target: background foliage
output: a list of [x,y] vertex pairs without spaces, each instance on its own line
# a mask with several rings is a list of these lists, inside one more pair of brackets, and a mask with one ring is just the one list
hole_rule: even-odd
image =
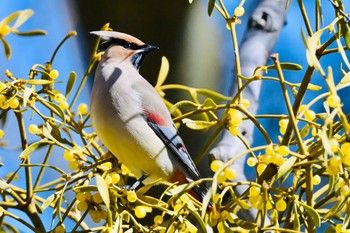
[[[184,193],[197,183],[180,186],[159,181],[165,190],[158,198],[147,193],[153,184],[134,191],[123,188],[133,177],[129,170],[104,151],[89,124],[89,113],[87,104],[80,103],[77,109],[72,108],[85,84],[89,74],[101,57],[96,51],[98,40],[95,45],[85,75],[78,80],[74,71],[70,73],[63,93],[55,89],[55,85],[63,81],[59,74],[60,67],[55,67],[54,63],[57,53],[66,40],[77,34],[73,31],[66,35],[57,47],[48,62],[44,64],[34,64],[30,70],[28,78],[17,77],[14,69],[5,71],[6,80],[0,83],[0,101],[2,125],[10,117],[17,119],[21,149],[17,159],[21,162],[18,168],[0,180],[1,199],[0,206],[0,218],[2,230],[6,232],[16,232],[15,226],[7,223],[7,219],[15,219],[34,232],[80,232],[123,232],[189,232],[218,230],[220,232],[277,230],[283,232],[315,231],[318,226],[329,232],[346,232],[349,224],[349,181],[350,151],[348,114],[343,112],[342,102],[337,92],[348,88],[350,79],[347,51],[350,43],[349,20],[340,1],[331,1],[335,11],[334,21],[322,23],[322,11],[318,0],[315,5],[316,22],[313,27],[301,1],[298,1],[304,19],[306,30],[302,32],[309,67],[304,68],[294,63],[280,62],[277,54],[272,55],[273,65],[257,67],[256,72],[250,77],[244,77],[237,71],[239,91],[232,99],[213,91],[174,84],[164,84],[170,67],[167,59],[163,57],[156,87],[164,98],[168,90],[181,90],[189,93],[190,99],[173,104],[165,100],[177,123],[182,123],[194,130],[216,129],[208,143],[203,145],[203,152],[196,160],[201,160],[221,130],[228,130],[244,142],[244,137],[240,134],[239,125],[245,120],[252,121],[267,143],[253,148],[246,144],[248,150],[241,154],[235,155],[226,164],[216,160],[210,165],[215,174],[210,180],[210,189],[204,202],[200,204]],[[244,87],[258,80],[278,82],[288,114],[273,114],[253,115],[249,113],[249,102],[240,94]],[[43,35],[45,31],[37,30],[22,32],[18,29],[32,14],[32,10],[23,10],[4,18],[0,23],[0,38],[4,46],[4,55],[9,59],[11,54],[11,43],[6,37],[12,33],[22,36]],[[238,50],[237,37],[235,28],[244,12],[244,0],[230,15],[222,1],[208,1],[208,13],[217,10],[226,21],[232,36],[234,49]],[[246,163],[258,174],[256,180],[235,183],[235,173],[227,167],[239,157],[248,153],[250,157]],[[280,136],[275,144],[259,120],[264,118],[274,118],[279,120]],[[243,208],[254,208],[259,210],[255,222],[249,222],[239,216],[238,211]],[[339,56],[344,60],[338,67],[320,65],[320,59],[331,54]],[[284,80],[284,73],[289,70],[303,77],[301,84]],[[309,83],[314,75],[322,76],[329,89],[320,91],[320,86]],[[302,102],[308,91],[319,91],[319,95],[309,102]],[[235,196],[233,188],[244,185],[248,191],[241,196]],[[66,165],[52,163],[51,157],[60,156],[66,160]],[[339,69],[342,75],[340,82],[334,82],[333,69]],[[324,106],[323,112],[313,112],[313,106],[321,101]],[[41,182],[44,175],[56,173],[49,182]],[[36,135],[36,141],[28,143],[28,133]],[[16,185],[18,176],[25,180],[25,186]],[[41,124],[31,124],[33,116],[41,119]],[[206,211],[210,198],[213,203],[213,210]],[[43,213],[50,213],[50,226],[46,226],[47,218]],[[28,221],[14,210],[18,210],[28,216]],[[101,30],[111,30],[107,23]],[[236,65],[239,65],[239,57],[236,53]],[[7,135],[5,131],[0,131],[0,136]],[[74,86],[77,91],[71,93]]]

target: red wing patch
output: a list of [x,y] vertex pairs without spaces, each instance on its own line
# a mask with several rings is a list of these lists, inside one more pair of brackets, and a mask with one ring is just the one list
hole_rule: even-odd
[[163,126],[165,125],[165,120],[158,114],[153,112],[145,111],[147,120],[148,120],[155,123],[156,124]]

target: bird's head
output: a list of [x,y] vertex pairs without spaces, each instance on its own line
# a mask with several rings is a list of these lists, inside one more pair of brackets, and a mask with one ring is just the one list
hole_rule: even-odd
[[123,60],[129,60],[138,71],[142,62],[146,54],[159,48],[156,46],[146,44],[140,40],[130,35],[124,33],[112,31],[93,31],[90,33],[95,35],[100,36],[102,42],[100,44],[98,50],[107,52],[107,56]]

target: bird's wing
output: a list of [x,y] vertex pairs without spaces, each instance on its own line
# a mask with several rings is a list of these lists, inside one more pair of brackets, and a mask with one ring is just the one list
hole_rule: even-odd
[[167,127],[159,125],[151,121],[147,121],[148,124],[157,135],[169,148],[176,156],[176,157],[186,170],[189,174],[191,179],[196,180],[200,179],[201,177],[198,170],[197,169],[190,156],[186,149],[182,140],[176,130],[175,133]]

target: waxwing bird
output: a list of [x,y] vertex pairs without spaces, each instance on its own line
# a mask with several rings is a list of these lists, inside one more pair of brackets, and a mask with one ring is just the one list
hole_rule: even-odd
[[[144,43],[138,39],[125,33],[110,31],[95,31],[90,33],[100,36],[102,42],[99,48],[105,52],[96,70],[91,99],[91,118],[93,127],[99,138],[112,153],[135,174],[137,178],[145,183],[161,178],[172,182],[187,183],[201,178],[197,169],[186,149],[182,140],[162,99],[152,86],[138,72],[145,55],[159,48]],[[204,184],[193,189],[191,194],[201,201],[207,190]]]

